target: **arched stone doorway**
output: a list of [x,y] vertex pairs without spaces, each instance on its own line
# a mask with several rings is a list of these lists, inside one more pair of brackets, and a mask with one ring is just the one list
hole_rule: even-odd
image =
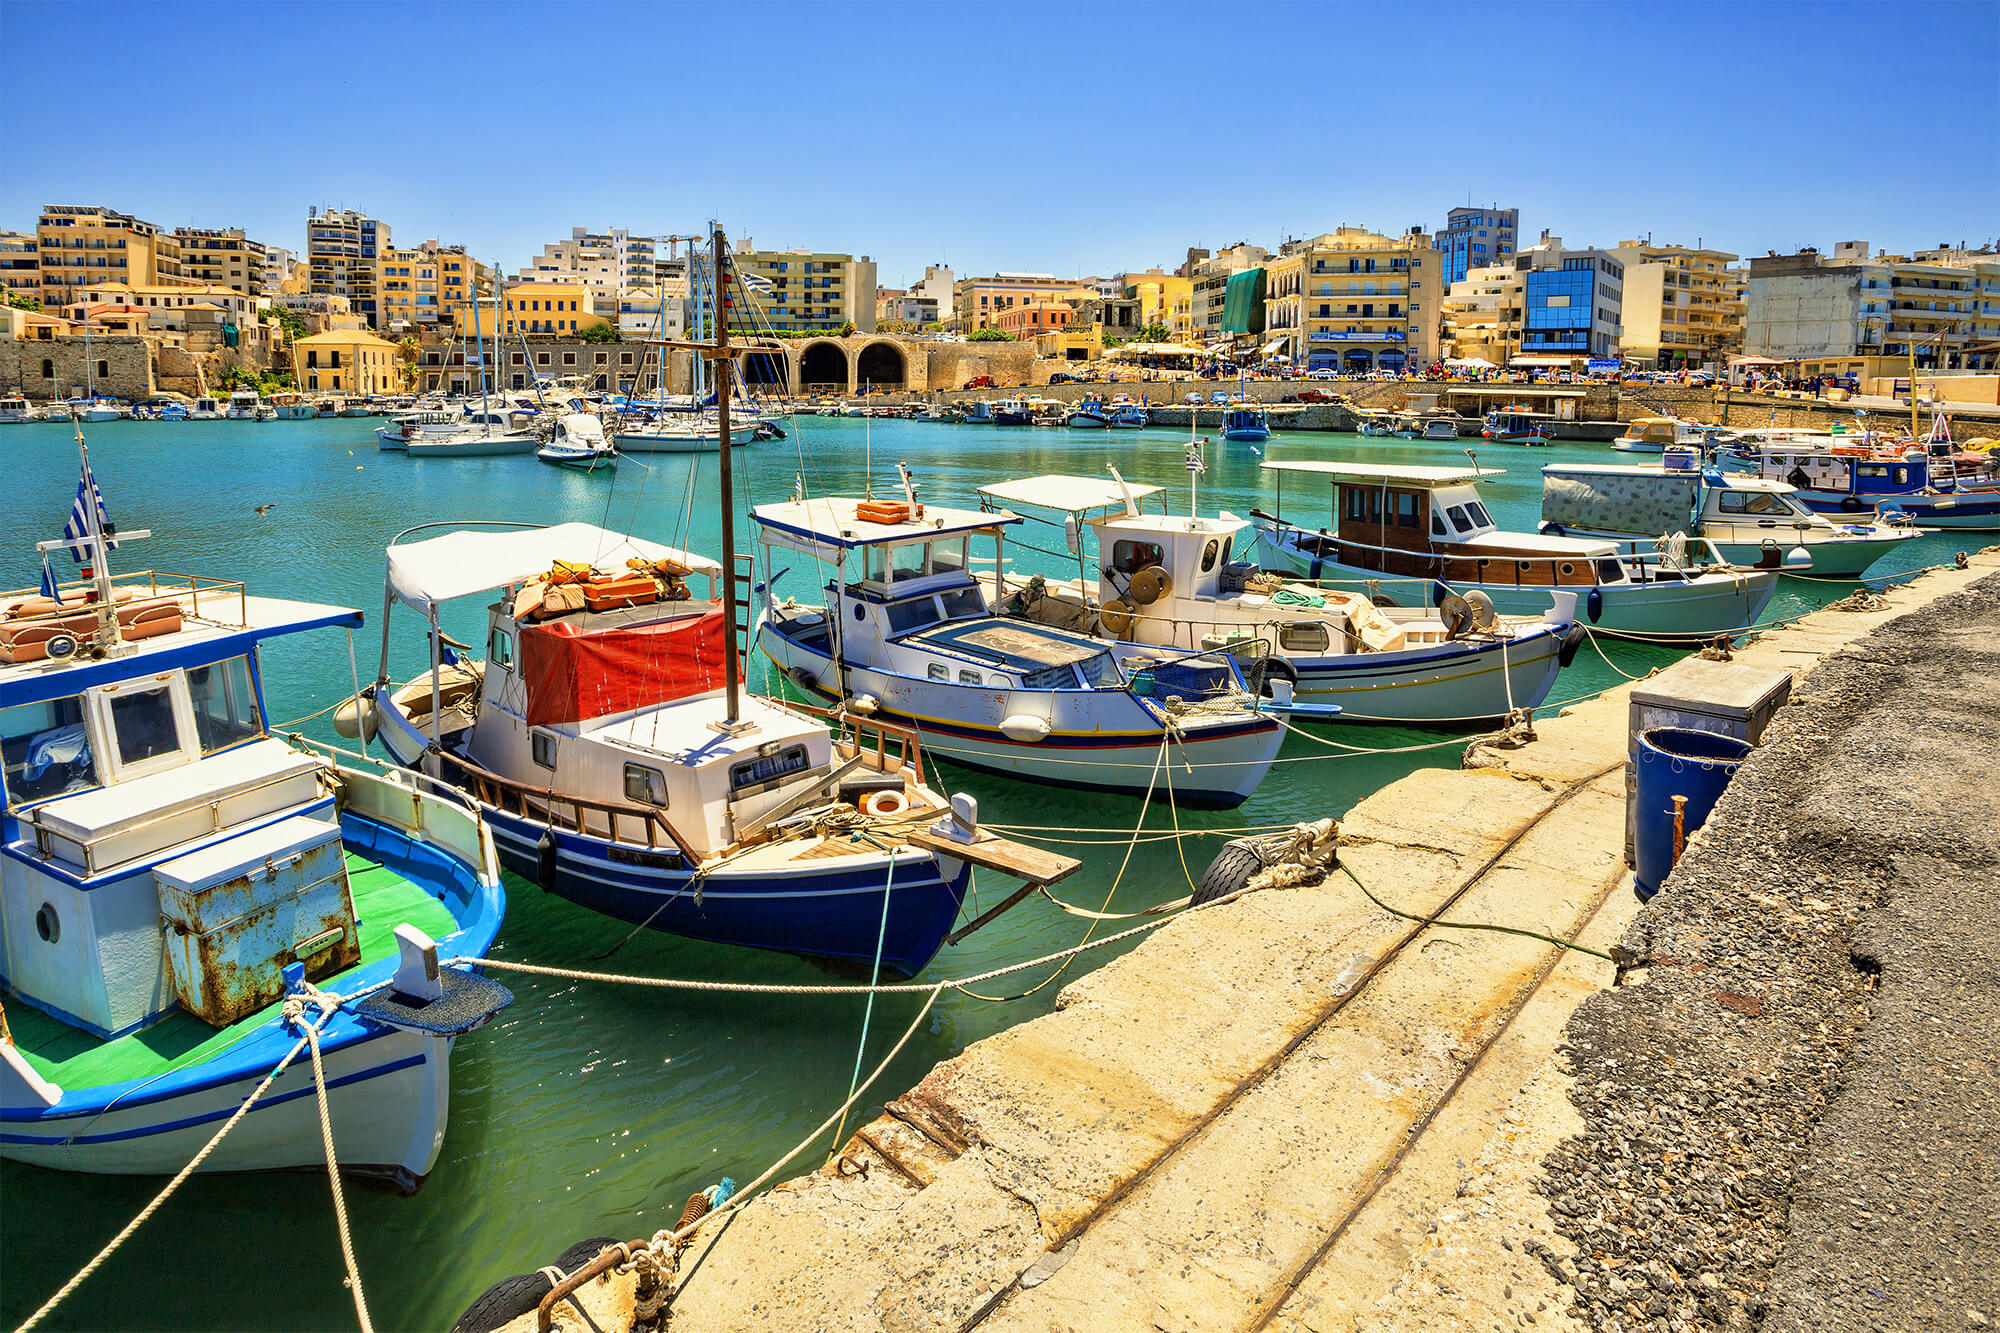
[[902,348],[893,343],[879,341],[870,343],[861,349],[856,361],[855,379],[857,386],[868,386],[878,391],[901,392],[906,386],[908,377],[906,357]]
[[800,355],[798,373],[800,391],[806,393],[846,393],[851,382],[847,354],[840,344],[830,341],[818,341],[808,345]]
[[751,394],[785,393],[788,389],[787,357],[783,349],[774,348],[768,351],[749,351],[738,360],[741,381]]

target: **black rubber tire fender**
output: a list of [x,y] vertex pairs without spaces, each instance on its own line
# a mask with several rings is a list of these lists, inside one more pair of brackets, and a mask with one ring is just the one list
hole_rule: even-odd
[[471,1303],[451,1327],[450,1333],[491,1333],[522,1315],[535,1311],[543,1298],[553,1289],[549,1277],[539,1272],[511,1276],[491,1285]]
[[1243,668],[1245,683],[1252,692],[1264,697],[1272,697],[1269,684],[1273,677],[1289,681],[1295,688],[1299,680],[1299,672],[1287,659],[1274,655],[1263,655],[1254,659]]
[[1371,596],[1371,601],[1376,607],[1398,608],[1401,604],[1391,595],[1377,592]]
[[572,1274],[596,1259],[603,1250],[622,1243],[613,1237],[598,1237],[579,1242],[563,1252],[556,1261],[554,1266]]
[[1572,624],[1563,636],[1558,652],[1559,667],[1567,668],[1572,664],[1587,635],[1587,631],[1581,624]]
[[1842,511],[1849,513],[1858,513],[1863,511],[1868,507],[1858,496],[1848,495],[1841,499],[1839,506]]
[[1264,859],[1255,842],[1249,839],[1235,839],[1227,842],[1211,863],[1192,892],[1191,906],[1198,907],[1242,889],[1252,877],[1264,868]]

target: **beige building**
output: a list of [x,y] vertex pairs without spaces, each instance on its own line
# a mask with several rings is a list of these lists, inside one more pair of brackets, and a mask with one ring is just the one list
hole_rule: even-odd
[[1623,268],[1620,356],[1626,362],[1646,369],[1692,367],[1721,363],[1743,345],[1742,308],[1738,303],[1738,280],[1729,267],[1739,256],[1718,250],[1636,241],[1622,242],[1614,252]]
[[1236,274],[1262,266],[1269,260],[1269,253],[1264,248],[1243,242],[1226,248],[1213,255],[1191,260],[1192,296],[1192,328],[1196,342],[1208,343],[1223,337],[1222,323],[1229,279]]
[[40,276],[40,297],[45,307],[53,309],[75,302],[82,288],[111,280],[134,286],[170,285],[182,281],[179,243],[155,224],[99,206],[47,205],[38,219],[36,245]]
[[[732,253],[735,270],[760,293],[761,320],[737,316],[742,332],[751,333],[766,325],[781,332],[834,331],[851,322],[859,332],[874,332],[877,327],[876,311],[877,265],[867,256],[804,250],[768,251],[745,248]],[[732,321],[732,332],[740,326]]]
[[463,246],[444,246],[432,238],[413,248],[391,248],[385,251],[379,265],[381,328],[402,334],[438,328],[471,330],[473,322],[471,306],[475,290],[487,302],[482,317],[490,321],[496,289],[493,281],[494,269],[470,256]]
[[308,213],[306,258],[309,292],[347,297],[354,313],[371,327],[386,327],[379,287],[384,256],[392,250],[391,227],[356,211],[312,208]]
[[40,299],[42,286],[36,234],[0,230],[0,288],[7,295]]
[[266,279],[266,253],[264,245],[246,238],[243,229],[202,229],[181,227],[173,230],[172,239],[179,251],[181,277],[190,283],[227,287],[243,295],[253,295],[265,289]]
[[1497,367],[1507,366],[1520,350],[1524,302],[1525,272],[1517,270],[1510,257],[1509,263],[1471,268],[1463,280],[1452,283],[1442,304],[1442,354],[1449,358],[1486,360]]
[[1866,241],[1836,244],[1831,255],[1811,250],[1750,260],[1744,344],[1747,353],[1801,363],[1801,374],[1905,375],[1913,358],[1918,369],[1977,371],[2000,367],[2000,253],[1959,249],[1924,251],[1914,256],[1870,255]]
[[1430,363],[1437,355],[1436,332],[1445,292],[1437,255],[1428,236],[1418,230],[1392,237],[1356,227],[1343,227],[1310,240],[1288,243],[1267,268],[1265,344],[1311,368],[1356,373]]
[[[522,334],[574,336],[585,330],[611,322],[599,314],[589,288],[581,282],[525,282],[508,287],[501,296],[498,332],[503,336]],[[485,331],[483,314],[480,328]]]
[[365,330],[343,331],[335,330],[301,339],[291,345],[294,381],[304,391],[362,395],[399,393],[404,382],[395,345]]
[[952,285],[952,309],[949,317],[943,321],[948,332],[967,333],[998,326],[998,317],[1004,310],[1045,301],[1083,300],[1099,295],[1092,283],[1078,279],[1060,279],[1050,274],[1028,273],[1000,273],[987,277],[971,277],[955,280]]

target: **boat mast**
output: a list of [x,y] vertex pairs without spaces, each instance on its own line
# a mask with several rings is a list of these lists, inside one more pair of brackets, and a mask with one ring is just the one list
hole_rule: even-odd
[[736,642],[735,536],[734,532],[729,393],[720,391],[731,371],[729,358],[726,289],[726,240],[720,224],[712,228],[713,291],[715,318],[714,360],[718,389],[716,394],[719,441],[718,471],[721,509],[721,557],[727,625],[727,651],[725,655],[725,690],[726,708],[723,729],[734,730],[740,726],[740,673]]
[[[474,349],[480,363],[480,383],[482,427],[490,435],[490,419],[487,414],[486,369],[485,364],[486,354],[480,322],[480,310],[481,302],[477,289],[476,266],[473,276]],[[496,294],[496,323],[499,315],[499,303]]]

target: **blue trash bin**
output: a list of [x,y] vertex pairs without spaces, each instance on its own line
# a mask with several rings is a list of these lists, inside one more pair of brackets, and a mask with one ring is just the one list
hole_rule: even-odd
[[1634,800],[1637,806],[1635,825],[1635,879],[1638,896],[1646,901],[1655,894],[1677,860],[1674,796],[1686,798],[1682,814],[1682,837],[1690,836],[1703,825],[1713,806],[1752,747],[1742,740],[1705,731],[1661,727],[1642,732],[1638,738]]

